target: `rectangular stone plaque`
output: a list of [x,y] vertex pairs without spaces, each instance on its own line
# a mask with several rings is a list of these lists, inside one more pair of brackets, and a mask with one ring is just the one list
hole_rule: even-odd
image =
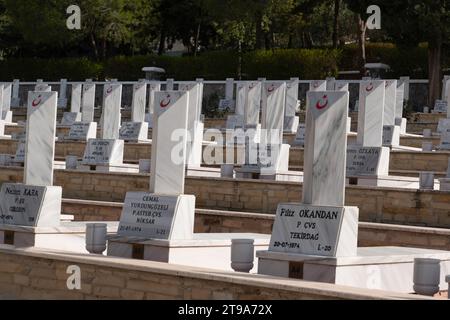
[[296,136],[294,141],[293,144],[295,146],[303,147],[305,142],[305,139],[306,127],[304,123],[300,123],[298,127]]
[[170,234],[175,211],[178,204],[178,196],[160,196],[142,192],[129,192],[126,197],[118,231],[118,234],[122,236],[131,236],[146,237],[160,239],[168,239]]
[[432,110],[436,113],[447,113],[447,101],[443,100],[436,100],[435,103],[434,110]]
[[81,112],[81,104],[82,88],[82,84],[80,83],[76,84],[72,84],[71,100],[71,104],[70,111],[73,112]]
[[60,219],[62,192],[62,187],[56,187],[32,186],[22,184],[4,183],[0,191],[0,224],[9,225],[16,225],[37,227],[40,226],[58,226],[60,223]]
[[14,162],[23,163],[25,162],[25,143],[21,142],[23,143],[19,143],[17,147],[14,159]]
[[383,127],[383,146],[390,146],[388,147],[395,146],[399,146],[400,134],[400,129],[398,126],[390,125],[386,125],[384,126]]
[[160,195],[143,192],[127,192],[118,230],[119,236],[131,236],[145,238],[170,240],[181,239],[191,239],[193,234],[193,227],[195,203],[195,196],[174,196]]
[[119,136],[121,140],[130,141],[143,141],[148,139],[148,123],[146,122],[127,122],[122,125],[120,129]]
[[233,100],[221,99],[219,102],[219,110],[224,111],[233,111],[234,107],[234,102]]
[[269,249],[270,251],[299,254],[334,257],[339,256],[349,256],[356,255],[358,219],[358,209],[354,207],[342,207],[314,206],[303,204],[287,203],[283,203],[278,206]]
[[450,128],[450,119],[439,119],[437,130],[438,133],[441,133],[445,131],[449,128]]
[[75,122],[70,128],[69,133],[67,137],[68,140],[84,141],[88,141],[90,139],[94,139],[96,138],[97,128],[97,123],[95,122],[91,122],[87,123],[83,122]]
[[[383,148],[379,147],[364,147],[356,145],[348,145],[347,152],[347,156],[346,175],[349,176],[372,175],[380,174],[379,167],[385,168],[382,173],[387,175],[388,173],[389,158],[385,159],[382,156]],[[384,148],[388,152],[389,148]]]
[[87,143],[83,159],[81,164],[92,165],[120,165],[123,163],[123,159],[124,141],[122,140],[91,139]]

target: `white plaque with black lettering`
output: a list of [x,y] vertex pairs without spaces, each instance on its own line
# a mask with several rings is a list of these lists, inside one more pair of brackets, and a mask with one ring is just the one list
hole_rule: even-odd
[[347,176],[376,175],[388,175],[389,165],[389,161],[390,149],[386,147],[364,147],[356,145],[348,145],[347,149],[347,153],[346,174]]
[[121,217],[118,231],[118,235],[144,238],[149,239],[179,240],[188,239],[192,239],[194,228],[195,197],[190,195],[170,196],[152,194],[144,192],[128,192],[125,201]]
[[321,256],[335,257],[340,256],[355,256],[357,247],[358,215],[359,212],[357,207],[342,207],[314,206],[305,204],[287,203],[283,203],[278,205],[269,251],[288,253]]
[[21,184],[3,183],[0,193],[0,225],[14,225],[38,227],[44,226],[49,227],[58,226],[60,222],[62,191],[62,187],[56,187],[32,186]]
[[447,113],[447,101],[443,100],[436,100],[435,103],[434,110],[432,110],[436,113]]
[[64,139],[68,140],[83,141],[87,141],[90,139],[94,139],[96,138],[97,130],[97,123],[95,122],[77,122],[72,125],[71,125],[68,136]]
[[400,144],[400,126],[386,125],[384,126],[383,127],[383,146],[390,147],[394,146],[399,146]]
[[123,164],[124,140],[106,139],[91,139],[87,143],[83,159],[81,164],[88,165],[119,165]]
[[146,122],[125,122],[127,123],[123,123],[120,129],[119,136],[121,140],[135,142],[148,140],[148,130],[149,124]]
[[305,138],[306,128],[305,123],[301,123],[298,125],[297,132],[297,133],[292,145],[294,146],[303,147],[305,143]]

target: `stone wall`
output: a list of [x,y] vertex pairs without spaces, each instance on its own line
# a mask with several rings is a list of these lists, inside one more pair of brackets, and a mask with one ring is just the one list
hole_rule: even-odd
[[[447,207],[450,202],[450,196],[449,192],[354,186],[346,186],[346,205],[359,207],[361,221],[450,228],[450,212]],[[299,202],[301,198],[302,187],[301,183],[253,180],[225,179],[202,177],[187,177],[186,182],[185,193],[196,195],[196,208],[265,213],[273,214],[280,202]],[[146,191],[149,187],[149,175],[116,173],[109,174],[67,170],[55,170],[55,185],[63,186],[63,198],[123,202],[127,191]],[[0,182],[22,182],[23,168],[4,168],[0,169]]]
[[[365,290],[334,285],[253,275],[220,272],[147,261],[136,261],[107,257],[90,256],[66,253],[51,253],[36,249],[14,249],[8,246],[0,246],[0,299],[128,299],[132,300],[151,299],[169,299],[206,300],[213,299],[236,300],[251,300],[280,299],[284,300],[319,299],[428,299],[422,296],[397,294],[374,290]],[[66,283],[69,276],[66,272],[69,265],[75,265],[81,268],[81,290],[68,291]]]
[[[426,171],[439,172],[447,172],[450,151],[429,152],[401,151],[392,151],[390,155],[390,170]],[[142,159],[151,159],[151,144],[147,143],[140,144],[138,143],[126,143],[124,151],[124,161],[131,163],[136,163]],[[85,142],[56,142],[55,157],[63,160],[67,155],[74,155],[80,158],[84,155],[85,146]],[[293,147],[290,150],[289,165],[291,170],[299,170],[303,165],[304,149]],[[11,140],[4,140],[0,145],[0,154],[15,154],[19,142]],[[235,147],[233,151],[235,163],[242,164],[244,157],[244,149],[240,147]],[[208,147],[204,146],[204,155],[210,156],[213,151],[215,153],[214,147]],[[224,162],[226,159],[226,152],[220,147],[221,153]],[[416,145],[420,143],[419,141],[412,139]],[[435,139],[430,141],[437,143]],[[239,163],[236,159],[240,159]]]

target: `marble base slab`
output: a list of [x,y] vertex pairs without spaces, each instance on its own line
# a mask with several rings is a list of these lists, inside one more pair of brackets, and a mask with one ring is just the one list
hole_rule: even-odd
[[[50,227],[36,227],[10,226],[0,225],[0,244],[6,244],[13,245],[19,248],[24,247],[36,247],[57,250],[61,250],[84,254],[88,253],[85,247],[85,242],[86,224],[96,222],[64,222],[62,220],[60,226]],[[118,222],[99,222],[107,224],[107,230],[108,234],[112,235],[116,233],[118,228]]]
[[261,251],[256,254],[259,259],[258,274],[300,279],[308,281],[322,282],[368,289],[375,289],[406,293],[414,293],[413,286],[414,258],[433,258],[441,260],[441,271],[440,290],[447,290],[445,275],[450,273],[450,251],[432,250],[428,249],[395,247],[370,247],[366,248],[358,248],[357,255],[353,257],[327,258],[315,256]]
[[407,125],[407,119],[405,118],[396,118],[395,121],[395,125],[400,127],[400,133],[401,135],[405,135],[407,132],[406,133]]
[[13,115],[12,111],[3,111],[2,114],[2,120],[5,121],[6,124],[13,124]]
[[396,147],[400,145],[400,127],[398,126],[390,126],[386,125],[384,126],[383,127],[383,146],[388,147]]
[[186,174],[187,176],[204,177],[217,177],[215,178],[221,177],[221,170],[220,168],[208,167],[200,167],[188,166],[187,169]]
[[[255,240],[255,252],[259,250],[265,250],[269,247],[270,236],[262,234],[240,233],[208,233],[206,234],[194,234],[192,240],[175,240],[170,241],[166,240],[139,239],[127,237],[112,236],[108,237],[108,256],[146,260],[182,265],[215,269],[223,271],[232,271],[231,264],[231,239],[251,239]],[[254,273],[258,270],[257,263],[257,259],[255,259],[255,267],[250,271]]]
[[299,124],[299,117],[295,116],[296,117],[285,117],[284,120],[284,133],[290,133],[294,134],[298,132],[297,131]]

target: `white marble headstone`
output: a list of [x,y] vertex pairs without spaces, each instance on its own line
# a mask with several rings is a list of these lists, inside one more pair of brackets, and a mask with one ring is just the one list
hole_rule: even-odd
[[405,97],[405,84],[403,83],[399,85],[398,85],[396,93],[396,102],[395,117],[396,119],[400,119],[403,118],[403,109]]
[[385,83],[385,93],[384,112],[383,125],[386,126],[391,126],[395,125],[396,106],[397,94],[397,80],[386,80]]
[[367,147],[381,147],[383,142],[383,116],[385,93],[385,85],[384,81],[378,80],[371,81],[363,81],[360,85],[359,102],[358,125],[358,132],[357,141],[359,145]]
[[64,112],[63,115],[63,117],[61,121],[61,125],[66,126],[70,126],[74,124],[76,122],[80,122],[81,120],[81,113],[75,112]]
[[227,78],[226,80],[225,97],[226,100],[233,100],[234,98],[234,79],[232,78]]
[[80,83],[75,83],[77,84],[72,84],[71,99],[71,104],[70,111],[78,113],[81,112],[81,106],[82,88],[82,84]]
[[161,89],[161,83],[159,82],[149,82],[149,96],[148,109],[148,113],[153,114],[154,107],[155,101],[155,92],[160,91]]
[[305,140],[304,169],[303,200],[304,204],[327,206],[335,206],[340,207],[344,205],[345,193],[345,179],[347,140],[347,125],[349,94],[348,92],[327,91],[317,92],[309,91],[307,95],[306,133]]
[[147,87],[147,82],[139,82],[133,85],[132,111],[132,116],[131,121],[134,122],[144,122],[145,120],[146,105]]
[[94,121],[95,99],[95,93],[96,87],[94,83],[86,82],[88,83],[83,84],[82,108],[82,121],[85,122],[92,122]]
[[69,133],[67,137],[68,140],[83,141],[87,141],[91,139],[95,139],[96,138],[97,130],[97,123],[95,122],[77,122],[70,126],[70,128]]
[[326,91],[327,89],[327,81],[325,80],[315,80],[310,82],[310,91]]
[[13,82],[12,94],[11,107],[19,107],[20,103],[19,91],[20,87],[20,81],[17,79],[16,78]]
[[3,107],[2,109],[3,113],[10,111],[11,106],[12,84],[10,83],[3,83]]
[[248,89],[247,83],[240,81],[242,82],[237,82],[236,87],[236,101],[235,114],[244,117],[245,107],[247,99],[247,95]]
[[286,103],[285,116],[288,117],[295,117],[298,103],[299,80],[298,78],[297,78],[291,78],[291,80],[290,81],[286,83]]
[[179,195],[184,193],[184,185],[186,166],[187,152],[187,136],[189,92],[173,91],[162,91],[155,94],[155,120],[152,139],[152,147],[150,192],[155,194],[174,195]]
[[247,95],[245,108],[244,113],[244,121],[245,125],[255,125],[259,124],[260,108],[261,104],[262,82],[249,82],[247,89]]
[[27,121],[26,134],[26,148],[24,178],[24,183],[28,185],[43,186],[53,186],[53,165],[55,153],[55,138],[56,128],[57,106],[57,92],[30,92],[28,96]]
[[264,82],[264,88],[262,98],[262,114],[261,129],[266,130],[264,135],[266,143],[272,144],[273,143],[278,144],[283,142],[283,133],[284,125],[283,127],[286,96],[286,83],[276,82]]
[[112,165],[118,166],[123,164],[124,141],[116,139],[90,139],[87,143],[82,161],[82,164],[87,165]]
[[58,104],[57,102],[58,108],[65,108],[67,105],[67,79],[61,79],[60,86],[59,94],[58,99]]
[[119,133],[121,122],[121,107],[122,89],[122,85],[113,83],[112,82],[105,85],[104,89],[103,108],[103,112],[101,122],[101,139],[119,139]]

